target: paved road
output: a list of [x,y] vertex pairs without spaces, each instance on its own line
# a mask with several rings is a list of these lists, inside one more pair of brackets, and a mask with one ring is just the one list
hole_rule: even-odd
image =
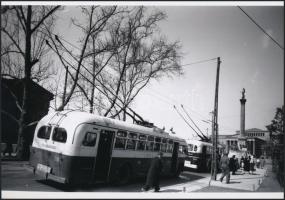
[[[45,192],[49,191],[56,192],[68,191],[73,192],[140,192],[141,188],[145,181],[142,179],[123,186],[113,186],[109,184],[98,184],[91,186],[81,186],[74,188],[67,187],[57,183],[50,181],[37,180],[26,162],[10,161],[2,161],[1,177],[2,183],[2,190],[13,191],[41,191]],[[197,173],[186,171],[181,174],[179,178],[163,178],[160,183],[161,188],[166,188],[171,187],[171,185],[183,184],[188,182],[189,183],[209,176],[209,174],[203,173]],[[164,192],[179,192],[175,189],[165,189]]]

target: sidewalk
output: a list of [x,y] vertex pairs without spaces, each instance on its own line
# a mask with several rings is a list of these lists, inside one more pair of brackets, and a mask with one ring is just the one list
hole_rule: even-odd
[[210,177],[208,177],[182,184],[174,185],[166,187],[161,188],[162,192],[174,191],[183,192],[284,192],[283,188],[279,184],[275,177],[275,175],[272,171],[272,165],[270,160],[267,160],[267,163],[264,169],[259,169],[257,168],[254,174],[242,173],[238,170],[237,175],[231,175],[230,181],[229,185],[225,183],[225,178],[222,184],[219,180],[220,174],[217,175],[217,180],[212,180],[210,181]]

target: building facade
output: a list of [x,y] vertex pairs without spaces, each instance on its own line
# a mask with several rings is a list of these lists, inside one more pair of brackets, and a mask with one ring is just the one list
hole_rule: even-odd
[[[262,155],[268,156],[267,155],[267,145],[270,141],[270,135],[269,131],[255,128],[251,128],[253,129],[249,129],[245,130],[244,136],[246,141],[247,151],[249,153],[258,157]],[[239,145],[238,141],[240,136],[240,131],[236,131],[236,134],[230,135],[219,135],[218,140],[219,144],[225,145],[227,150],[234,149],[232,150],[237,150],[242,149],[237,145]]]

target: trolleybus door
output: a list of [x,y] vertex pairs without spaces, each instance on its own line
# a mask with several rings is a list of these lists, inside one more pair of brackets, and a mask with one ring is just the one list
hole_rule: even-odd
[[97,153],[95,165],[95,180],[98,181],[106,181],[108,177],[110,165],[111,163],[112,143],[114,134],[115,132],[113,131],[101,129],[100,135]]
[[174,173],[176,172],[177,164],[178,157],[178,153],[179,143],[175,142],[174,141],[173,154],[172,152],[171,165],[171,172]]

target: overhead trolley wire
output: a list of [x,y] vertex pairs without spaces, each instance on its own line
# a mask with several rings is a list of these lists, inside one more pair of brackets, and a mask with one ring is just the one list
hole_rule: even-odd
[[200,129],[192,119],[188,113],[184,108],[182,104],[181,105],[181,106],[183,110],[191,121],[199,131],[202,135],[204,135],[202,131]]
[[[211,61],[214,60],[218,59],[217,58],[213,58],[211,59],[207,59],[195,62],[182,65],[180,66],[186,66],[191,65],[198,64]],[[57,35],[52,33],[55,36],[61,39],[72,46],[77,49],[79,49],[79,48],[66,40],[61,37]],[[90,74],[92,73],[81,63],[81,66]],[[206,117],[195,111],[189,108],[191,110],[199,115],[205,119],[206,119]],[[192,127],[185,119],[183,116],[182,116],[185,122],[198,134]],[[171,104],[168,102],[161,99],[163,98],[159,98],[161,100],[165,102],[166,103]],[[77,61],[77,59],[72,55],[71,55],[73,58],[74,59]],[[160,96],[166,98],[163,95],[159,94],[158,95]],[[84,77],[86,79],[83,75],[83,74],[80,73],[80,75]],[[69,62],[68,64],[71,66],[71,65]],[[180,113],[177,114],[181,115]],[[88,82],[90,81],[88,80],[87,80]],[[61,45],[63,46],[62,43]],[[67,62],[65,59],[64,60]],[[200,129],[199,131],[201,132]],[[157,99],[158,97],[157,95]]]
[[187,66],[191,65],[198,64],[211,61],[214,60],[218,59],[217,58],[213,58],[211,59],[203,60],[191,63],[181,65],[183,68],[183,66]]
[[197,131],[191,126],[183,116],[177,109],[175,105],[173,105],[174,108],[179,115],[191,129],[198,135],[199,135]]
[[284,47],[283,47],[271,36],[258,24],[255,20],[251,17],[239,6],[236,6],[253,22],[253,23],[258,26],[259,29],[264,33],[276,44],[283,50],[284,50]]

